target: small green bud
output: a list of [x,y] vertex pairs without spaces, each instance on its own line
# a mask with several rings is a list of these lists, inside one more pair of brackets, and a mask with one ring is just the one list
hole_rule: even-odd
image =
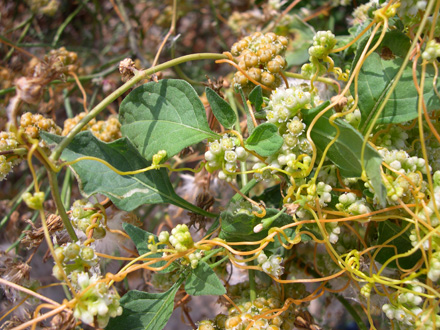
[[82,259],[86,261],[91,261],[95,256],[94,250],[92,248],[88,247],[84,247],[81,251],[81,253],[80,254]]
[[159,165],[162,160],[166,158],[167,152],[164,150],[160,150],[154,155],[152,161],[153,165]]
[[74,243],[70,244],[66,247],[64,254],[66,258],[72,260],[76,258],[79,254],[81,249],[80,250],[80,246]]
[[23,194],[22,198],[29,208],[37,210],[41,210],[43,208],[43,204],[45,196],[44,192],[36,192],[32,195],[31,193],[27,192]]

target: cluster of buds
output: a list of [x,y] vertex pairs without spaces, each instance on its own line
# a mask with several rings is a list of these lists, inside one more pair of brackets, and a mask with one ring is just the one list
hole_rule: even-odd
[[[111,142],[122,137],[120,129],[121,125],[119,121],[116,117],[110,116],[107,120],[103,121],[97,121],[94,119],[88,122],[88,124],[83,127],[82,130],[90,130],[94,135],[96,137],[102,141],[107,142]],[[64,123],[64,128],[61,135],[66,136],[87,114],[83,112],[72,118],[67,119]]]
[[71,222],[74,227],[83,232],[87,235],[87,232],[91,225],[94,224],[93,229],[93,233],[92,237],[95,239],[100,239],[106,237],[106,230],[101,220],[105,217],[100,213],[98,213],[93,209],[94,205],[86,200],[76,200],[73,204],[71,208],[71,212],[69,217]]
[[27,112],[22,115],[20,119],[20,125],[25,134],[31,138],[35,139],[39,139],[40,136],[39,131],[45,131],[54,134],[61,135],[61,128],[51,119],[47,118],[40,114],[34,114]]
[[95,136],[102,141],[107,142],[111,142],[118,139],[122,137],[121,130],[120,132],[121,125],[117,117],[111,116],[107,120],[103,121],[99,121],[92,125],[90,129]]
[[319,31],[313,38],[313,45],[309,49],[309,55],[319,59],[323,59],[328,56],[333,48],[337,42],[335,35],[330,31]]
[[285,267],[281,266],[283,259],[281,256],[277,255],[272,255],[269,257],[267,257],[263,250],[258,254],[257,260],[260,266],[264,272],[277,278],[278,278],[283,274],[284,268]]
[[[257,32],[233,44],[231,51],[232,55],[239,58],[238,66],[250,77],[254,80],[270,88],[275,88],[281,84],[281,78],[280,74],[287,64],[284,55],[285,50],[288,43],[288,39],[282,36],[278,36],[271,32],[264,34]],[[233,83],[243,87],[249,84],[249,80],[242,72],[238,71],[234,77]]]
[[60,4],[60,0],[28,0],[27,2],[29,5],[32,12],[44,15],[53,16],[58,10]]
[[193,247],[194,243],[191,234],[186,224],[179,224],[171,230],[171,235],[165,231],[161,232],[158,237],[160,244],[166,244],[170,243],[178,252],[184,252]]
[[316,33],[313,39],[313,45],[309,49],[309,53],[310,57],[309,59],[311,63],[307,63],[302,66],[301,71],[302,75],[308,79],[309,79],[318,72],[319,75],[324,74],[326,70],[325,66],[318,60],[323,60],[328,57],[328,56],[337,42],[335,35],[330,31],[320,31]]
[[[278,293],[274,290],[271,289],[258,292],[258,296],[253,302],[241,299],[235,302],[236,306],[229,308],[227,315],[223,314],[217,315],[214,320],[204,320],[199,323],[197,330],[236,330],[240,329],[261,330],[289,330],[294,328],[295,316],[295,312],[292,305],[280,315],[275,316],[269,311],[283,307]],[[266,317],[258,317],[263,314]],[[242,295],[243,291],[238,293]]]
[[79,297],[74,309],[74,317],[89,325],[95,325],[101,328],[105,328],[108,323],[110,318],[113,318],[122,314],[122,310],[117,293],[111,292],[106,284],[100,281],[100,277],[96,274],[91,276],[86,271],[81,273],[77,274],[76,283],[77,289],[83,292]]
[[[0,181],[2,181],[12,169],[16,165],[22,161],[22,157],[13,153],[9,154],[5,153],[7,154],[0,155]],[[19,144],[14,133],[8,132],[2,131],[4,132],[0,132],[0,152],[6,152],[11,151],[18,148]]]
[[63,271],[71,278],[72,282],[76,282],[78,274],[87,271],[98,264],[98,259],[93,248],[84,245],[78,242],[73,243],[68,243],[61,246],[55,249],[55,254],[57,259],[62,265],[63,269],[59,269],[58,265],[53,266],[53,275],[60,281],[64,280]]
[[198,251],[194,253],[192,253],[188,256],[190,263],[192,269],[194,269],[198,266],[199,262],[203,256],[203,252]]
[[225,180],[230,183],[235,178],[236,174],[235,173],[237,169],[237,161],[246,161],[248,154],[244,148],[240,146],[240,140],[235,137],[230,137],[227,133],[220,139],[209,143],[209,150],[205,154],[205,158],[208,163],[206,167],[209,172],[213,172],[215,170],[220,169],[218,176],[220,180]]
[[345,193],[339,196],[338,201],[339,199],[339,203],[336,204],[336,208],[340,211],[348,213],[352,215],[356,215],[365,214],[371,212],[370,208],[369,208],[365,199],[364,198],[360,199],[353,193],[349,192],[351,193]]

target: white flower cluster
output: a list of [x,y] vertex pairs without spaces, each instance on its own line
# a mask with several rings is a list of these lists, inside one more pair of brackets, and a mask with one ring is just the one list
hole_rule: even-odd
[[337,42],[335,35],[330,31],[318,31],[313,38],[313,45],[309,49],[309,55],[316,58],[320,59],[324,59],[330,52],[336,44]]
[[279,277],[283,274],[284,268],[281,264],[283,262],[283,258],[281,256],[277,255],[272,255],[268,258],[264,252],[265,251],[261,251],[258,256],[257,260],[260,266],[264,272],[278,278]]
[[355,8],[352,14],[353,18],[351,22],[352,25],[361,24],[366,21],[369,17],[369,13],[368,15],[369,10],[378,4],[378,0],[372,0],[368,2],[360,5]]
[[398,305],[388,304],[383,305],[382,309],[388,318],[392,320],[392,319],[410,326],[414,326],[416,319],[414,318],[421,314],[423,310],[419,307],[423,302],[423,298],[417,294],[422,294],[426,291],[422,286],[418,285],[418,281],[416,279],[416,283],[407,285],[407,288],[413,292],[399,292],[397,297],[397,301]]
[[81,292],[91,285],[95,284],[79,297],[74,309],[74,317],[85,323],[93,326],[96,317],[98,328],[104,328],[108,323],[109,319],[118,316],[122,314],[122,308],[120,305],[118,295],[110,291],[106,284],[102,282],[96,284],[101,278],[97,275],[90,276],[89,273],[84,272],[77,275],[77,287]]
[[293,117],[302,109],[307,109],[311,108],[312,96],[308,90],[309,86],[293,86],[289,88],[281,87],[278,88],[272,92],[268,106],[269,109],[266,113],[267,121],[276,125],[279,125],[286,122]]
[[205,160],[208,162],[207,167],[210,172],[220,169],[218,176],[220,180],[225,180],[230,183],[235,178],[236,174],[235,173],[237,169],[237,161],[246,161],[248,154],[246,150],[240,146],[240,141],[234,137],[230,137],[227,133],[220,139],[209,143],[209,150],[205,154]]
[[317,196],[319,199],[319,203],[321,207],[326,207],[327,203],[331,202],[331,196],[330,192],[332,191],[332,187],[329,185],[323,182],[318,182],[318,184],[310,184],[308,188],[307,189],[307,200],[311,202],[314,201]]
[[[383,161],[390,166],[392,170],[386,169],[385,174],[386,180],[382,180],[387,190],[387,202],[392,205],[397,203],[400,198],[406,203],[411,202],[413,198],[411,191],[413,189],[413,185],[417,186],[421,186],[423,191],[425,188],[425,184],[422,177],[419,172],[426,174],[425,160],[416,156],[411,156],[406,152],[402,150],[389,150],[385,148],[379,150],[379,154],[383,157]],[[374,194],[370,181],[364,184]],[[400,173],[404,174],[404,176],[398,174]]]
[[425,50],[422,54],[422,58],[426,60],[431,62],[436,60],[439,56],[440,58],[440,43],[439,43],[434,40],[432,40],[427,43]]
[[402,21],[406,24],[417,22],[421,19],[418,16],[418,12],[421,11],[425,11],[425,10],[427,6],[427,1],[423,0],[401,0],[400,5],[397,10],[398,15],[401,17]]
[[440,327],[440,315],[438,315],[438,308],[437,308],[433,310],[426,310],[417,315],[419,316],[416,321],[415,324],[416,329],[424,330],[439,329]]
[[350,192],[351,193],[345,193],[339,196],[338,201],[339,199],[339,203],[336,204],[336,208],[340,211],[348,213],[352,215],[356,215],[365,214],[371,212],[370,208],[369,208],[365,199],[365,198],[360,199],[359,200],[355,194]]
[[427,273],[428,278],[434,282],[437,282],[440,277],[440,252],[437,252],[433,253],[431,258],[430,260],[430,264],[428,274]]
[[337,223],[328,223],[326,227],[328,227],[329,236],[328,238],[331,244],[334,244],[338,242],[340,233],[341,233],[341,230]]
[[[16,155],[12,156],[0,155],[0,181],[2,181],[12,169],[16,165],[21,162],[22,158]],[[0,132],[0,152],[8,151],[14,149],[18,147],[18,143],[16,139],[15,134],[10,132]]]
[[[313,152],[310,143],[305,136],[306,126],[297,115],[287,122],[286,128],[286,132],[283,136],[284,142],[279,151],[273,155],[267,158],[266,162],[271,166],[285,171],[291,173],[308,169],[311,162],[311,158],[309,155]],[[260,173],[255,173],[254,176],[255,180],[270,179],[277,170],[269,170],[269,169]],[[266,166],[264,163],[256,163],[252,169],[260,169]]]
[[389,150],[398,150],[406,148],[406,141],[409,137],[405,130],[403,130],[400,126],[394,125],[390,127],[389,131],[383,134],[379,135],[375,142],[376,146],[380,146],[388,149]]
[[414,325],[415,320],[413,315],[418,315],[422,313],[422,309],[418,307],[413,307],[415,308],[410,309],[410,313],[405,311],[405,310],[396,306],[389,304],[384,304],[382,308],[383,311],[387,317],[391,320],[395,320],[403,323],[407,325]]

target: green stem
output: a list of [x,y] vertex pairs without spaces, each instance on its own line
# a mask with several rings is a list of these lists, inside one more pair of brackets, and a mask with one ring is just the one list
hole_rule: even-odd
[[[245,195],[247,195],[252,188],[258,183],[257,180],[253,179],[247,183],[240,191],[241,192]],[[231,202],[235,202],[239,201],[244,198],[239,194],[237,193],[232,197]]]
[[73,242],[78,240],[77,236],[73,228],[69,218],[65,210],[60,194],[57,180],[56,173],[48,169],[48,174],[49,182],[53,198],[57,208],[59,214],[63,222],[64,226]]
[[210,253],[208,253],[200,260],[206,262],[208,260],[213,256],[218,253],[224,250],[224,248],[217,248],[219,249],[215,249],[208,252]]
[[[326,84],[331,85],[335,90],[337,92],[339,91],[339,87],[335,80],[328,78],[323,77],[319,77],[315,80],[321,82],[322,82]],[[311,80],[305,77],[300,74],[289,72],[284,72],[284,75],[287,77],[293,78],[307,80]]]
[[224,257],[220,260],[214,263],[209,265],[212,269],[216,267],[224,262],[229,259],[229,256],[228,255]]
[[362,319],[358,314],[351,304],[344,298],[340,295],[335,294],[335,296],[341,303],[346,309],[353,318],[358,326],[360,330],[367,330],[367,328],[364,323]]
[[182,63],[195,60],[203,60],[210,59],[212,60],[227,59],[227,55],[212,53],[202,53],[198,54],[193,54],[180,57],[167,62],[145,70],[136,72],[135,76],[108,96],[92,109],[72,130],[60,144],[55,148],[50,157],[53,160],[58,160],[63,150],[68,146],[75,136],[75,135],[79,133],[85,125],[94,118],[110,104],[128,90],[136,85],[136,84],[145,79],[152,74]]
[[[60,37],[64,30],[67,26],[79,12],[83,7],[83,3],[81,3],[66,19],[59,27],[52,43],[52,47],[55,48],[58,42]],[[85,3],[87,2],[86,0]]]
[[215,214],[207,211],[179,197],[179,202],[178,206],[179,206],[186,209],[190,211],[207,217],[214,218],[218,217],[218,214]]
[[67,168],[66,170],[62,188],[61,193],[62,201],[65,208],[66,209],[70,208],[71,190],[71,172],[70,168]]
[[248,272],[249,276],[250,292],[250,301],[253,302],[256,298],[256,291],[255,274],[255,270],[253,269],[249,269]]
[[[29,30],[30,27],[33,19],[34,17],[33,13],[31,16],[26,22],[24,29],[21,34],[17,41],[17,44],[21,42],[24,38]],[[11,56],[15,50],[15,48],[11,48],[7,54],[4,59],[4,62],[8,61],[8,60]]]

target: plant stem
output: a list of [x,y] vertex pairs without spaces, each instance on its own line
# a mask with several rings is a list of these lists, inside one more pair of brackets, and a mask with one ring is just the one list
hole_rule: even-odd
[[250,269],[248,270],[250,289],[250,301],[253,302],[256,298],[256,290],[255,275],[255,271],[254,269]]
[[[339,87],[337,83],[332,79],[323,77],[318,77],[316,80],[332,86],[335,90],[337,92],[339,91]],[[283,72],[286,77],[294,78],[298,79],[309,80],[311,80],[307,78],[301,75],[301,74],[289,72]]]
[[335,296],[341,303],[346,309],[353,318],[360,330],[367,330],[367,328],[361,318],[351,304],[344,298],[341,295],[335,294]]
[[[84,4],[82,2],[75,10],[75,11],[70,14],[62,24],[63,25],[60,25],[57,31],[52,43],[52,47],[54,48],[56,47],[60,37],[64,30],[67,26],[79,12],[83,7]],[[84,2],[87,3],[87,1]]]
[[49,183],[51,188],[52,196],[56,205],[58,212],[69,235],[72,241],[78,241],[77,236],[73,228],[69,218],[65,210],[60,194],[57,180],[56,173],[48,169],[48,173]]
[[79,122],[59,145],[55,148],[50,157],[53,160],[58,160],[62,152],[73,139],[82,129],[86,124],[94,118],[110,104],[128,90],[133,87],[138,83],[154,73],[158,72],[175,65],[195,60],[204,60],[209,59],[214,60],[223,59],[227,59],[227,55],[212,53],[200,53],[198,54],[193,54],[180,57],[167,62],[145,70],[137,72],[133,78],[132,78],[123,85],[117,89],[98,104]]

